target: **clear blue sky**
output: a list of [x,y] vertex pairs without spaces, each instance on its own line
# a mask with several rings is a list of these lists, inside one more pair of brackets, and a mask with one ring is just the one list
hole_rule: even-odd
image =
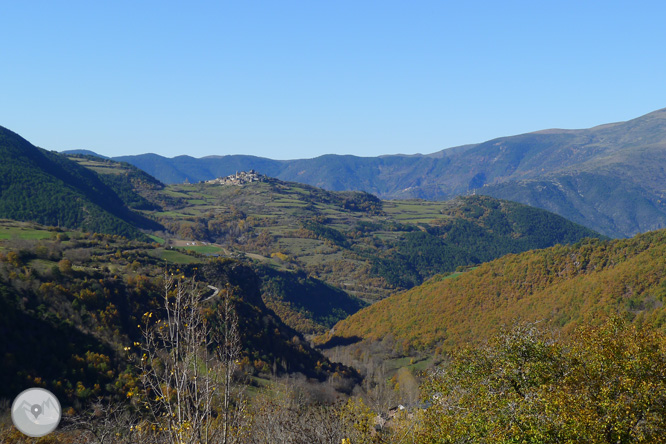
[[666,106],[665,3],[636,1],[391,1],[335,0],[281,1],[48,1],[5,1],[0,3],[0,123],[41,147],[55,150],[88,149],[110,156],[153,152],[167,156],[249,154],[281,159],[307,158],[329,153],[362,155],[431,153],[448,147],[553,127],[580,128],[630,119]]

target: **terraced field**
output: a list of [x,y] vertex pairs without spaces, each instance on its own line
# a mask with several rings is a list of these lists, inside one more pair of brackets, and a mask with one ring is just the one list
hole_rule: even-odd
[[[417,200],[383,201],[365,192],[332,192],[302,184],[283,182],[270,178],[240,186],[202,183],[171,185],[148,196],[152,201],[164,204],[161,212],[144,212],[170,229],[171,246],[207,255],[240,256],[284,270],[301,270],[368,302],[379,300],[399,290],[416,285],[440,272],[454,272],[456,267],[474,264],[496,257],[484,250],[484,242],[507,244],[498,248],[496,255],[534,248],[529,242],[525,243],[525,226],[523,213],[549,218],[557,217],[539,210],[480,196],[470,196],[443,202]],[[420,270],[416,256],[429,257],[421,244],[434,245],[447,239],[453,251],[437,252],[441,257],[423,260],[434,263],[431,270]],[[566,228],[577,232],[571,239],[557,238],[554,242],[566,242],[597,234],[571,224]],[[460,249],[466,250],[475,249],[469,254],[458,254]],[[563,219],[558,218],[556,224],[570,224]],[[187,245],[188,241],[195,241],[199,245]]]

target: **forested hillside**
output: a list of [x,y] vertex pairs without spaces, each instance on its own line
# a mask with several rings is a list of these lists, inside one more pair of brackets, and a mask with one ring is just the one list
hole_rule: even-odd
[[280,270],[270,266],[259,264],[255,268],[262,283],[261,289],[264,302],[271,309],[288,325],[301,332],[308,333],[322,333],[330,328],[337,322],[355,313],[368,304],[342,290],[310,276],[302,270],[296,271]]
[[[102,397],[109,399],[125,399],[136,390],[139,374],[136,366],[141,344],[145,343],[144,329],[147,321],[164,319],[165,272],[179,285],[193,284],[201,296],[203,312],[211,326],[220,326],[224,297],[229,296],[233,309],[237,314],[241,345],[237,356],[240,380],[250,381],[251,377],[299,373],[321,381],[337,372],[337,380],[344,385],[345,378],[354,381],[355,372],[330,362],[300,339],[298,333],[284,325],[263,303],[260,293],[260,280],[249,267],[230,259],[204,260],[190,255],[191,263],[172,264],[178,258],[154,244],[132,241],[116,236],[63,231],[59,229],[3,221],[0,228],[0,341],[3,345],[0,376],[3,381],[0,396],[10,398],[27,386],[43,386],[54,392],[65,405],[77,405]],[[209,285],[221,290],[215,293]],[[166,263],[161,257],[171,258]]]
[[350,340],[379,340],[390,335],[404,350],[445,351],[462,344],[483,341],[504,325],[510,325],[517,320],[538,321],[568,331],[580,324],[593,324],[608,315],[615,314],[634,322],[662,327],[666,321],[664,303],[666,296],[666,229],[624,240],[604,241],[589,239],[570,246],[557,246],[546,249],[508,255],[461,274],[448,277],[438,276],[420,286],[379,302],[336,324],[334,338]]
[[[24,221],[32,221],[47,225],[71,228],[80,228],[88,231],[122,235],[132,238],[141,238],[146,239],[139,229],[161,229],[159,224],[129,209],[125,202],[113,188],[100,179],[96,173],[73,162],[59,154],[46,151],[34,146],[16,134],[0,126],[0,156],[3,160],[0,166],[0,217]],[[130,200],[136,195],[133,191],[125,188],[124,196]]]
[[68,155],[67,157],[80,165],[89,169],[96,173],[101,181],[114,191],[127,207],[134,210],[157,210],[161,207],[142,196],[145,194],[149,196],[151,193],[164,188],[164,184],[143,171],[127,163],[120,163],[107,159],[103,159],[88,155]]
[[470,196],[452,200],[442,207],[441,214],[448,217],[427,223],[417,224],[417,229],[406,233],[391,251],[380,256],[373,264],[373,269],[396,287],[410,288],[439,273],[455,271],[458,267],[483,263],[507,254],[548,247],[559,243],[564,244],[573,243],[587,237],[599,237],[597,233],[570,222],[553,214],[512,202],[493,199],[485,196]]

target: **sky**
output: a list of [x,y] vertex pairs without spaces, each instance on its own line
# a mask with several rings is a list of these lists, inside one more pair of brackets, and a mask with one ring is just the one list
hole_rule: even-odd
[[666,3],[654,1],[438,1],[290,0],[260,1],[27,1],[0,1],[0,125],[49,150],[87,149],[109,156],[155,153],[169,157],[245,154],[281,159],[310,158],[325,154],[377,155],[431,153],[450,147],[548,128],[582,128],[631,119],[666,106],[666,60],[664,56]]

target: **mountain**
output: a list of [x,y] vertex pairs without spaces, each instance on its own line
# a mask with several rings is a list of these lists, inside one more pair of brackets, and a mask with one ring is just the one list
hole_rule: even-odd
[[61,151],[60,153],[66,156],[86,156],[95,157],[103,159],[108,159],[108,157],[98,154],[90,150],[80,149],[78,150],[69,150]]
[[594,324],[611,313],[640,324],[644,323],[663,328],[666,323],[666,264],[663,259],[666,255],[666,230],[659,230],[628,239],[605,241],[590,238],[577,244],[508,255],[469,271],[449,277],[437,276],[420,286],[380,301],[335,325],[331,344],[363,340],[378,341],[390,336],[406,354],[410,349],[428,352],[435,350],[446,351],[467,343],[481,342],[517,320],[539,322],[561,328],[565,333],[580,324]]
[[332,190],[363,190],[387,199],[421,198],[434,200],[445,199],[473,192],[516,201],[552,211],[611,237],[627,237],[645,231],[666,227],[666,150],[666,108],[629,121],[598,126],[590,129],[574,130],[554,129],[495,139],[482,143],[447,149],[430,155],[363,157],[327,155],[311,159],[279,161],[249,156],[213,156],[197,159],[187,156],[170,159],[153,154],[119,157],[167,183],[196,182],[251,169],[288,181],[296,181]]
[[[488,184],[479,192],[502,198],[518,201],[550,210],[590,227],[594,227],[611,236],[626,236],[664,227],[666,205],[664,185],[666,160],[666,109],[626,122],[577,131],[553,131],[532,134],[531,146],[538,146],[544,141],[563,140],[556,148],[541,153],[533,160],[521,160],[521,167],[507,179]],[[549,174],[537,173],[541,168]]]
[[155,192],[163,189],[165,185],[142,170],[130,164],[115,161],[105,158],[99,158],[93,155],[69,154],[65,156],[79,165],[95,172],[101,181],[115,192],[127,207],[133,210],[158,210],[160,206],[148,199]]
[[37,148],[18,135],[0,126],[0,157],[4,160],[0,165],[0,217],[24,221],[33,221],[41,224],[83,229],[89,231],[124,235],[133,238],[144,238],[138,228],[159,229],[160,225],[129,209],[123,199],[94,172],[81,166],[62,155]]

